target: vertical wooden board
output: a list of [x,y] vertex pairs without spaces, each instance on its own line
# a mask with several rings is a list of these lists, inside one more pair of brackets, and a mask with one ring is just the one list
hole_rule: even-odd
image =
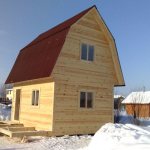
[[150,117],[150,104],[126,104],[125,109],[126,107],[126,112],[130,115],[134,115],[134,110],[136,113],[136,117],[141,117],[146,118]]

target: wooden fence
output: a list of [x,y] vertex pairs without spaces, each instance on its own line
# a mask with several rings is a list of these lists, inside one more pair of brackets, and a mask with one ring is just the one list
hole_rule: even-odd
[[146,118],[150,117],[150,104],[126,104],[125,109],[126,107],[126,112],[130,115],[134,115],[135,112],[136,116],[137,117],[141,117]]

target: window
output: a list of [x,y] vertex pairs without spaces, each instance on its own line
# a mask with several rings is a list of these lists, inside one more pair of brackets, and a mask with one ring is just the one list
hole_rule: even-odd
[[91,92],[80,92],[80,108],[92,108],[93,106],[93,93]]
[[32,105],[37,106],[38,106],[39,100],[39,90],[33,90],[32,93]]
[[80,95],[80,106],[81,108],[85,108],[86,106],[86,93],[85,92],[81,92]]
[[94,46],[93,45],[83,44],[82,42],[81,49],[81,59],[83,60],[90,61],[94,61]]

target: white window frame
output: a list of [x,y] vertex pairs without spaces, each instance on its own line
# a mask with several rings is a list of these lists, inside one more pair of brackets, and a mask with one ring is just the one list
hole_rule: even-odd
[[[84,42],[81,42],[80,45],[80,60],[88,62],[94,62],[95,60],[95,45],[91,44],[88,44]],[[87,59],[82,59],[82,46],[84,43],[87,47]],[[93,60],[88,60],[89,56],[88,53],[89,55],[89,47],[92,46],[93,46],[94,50],[93,48]]]

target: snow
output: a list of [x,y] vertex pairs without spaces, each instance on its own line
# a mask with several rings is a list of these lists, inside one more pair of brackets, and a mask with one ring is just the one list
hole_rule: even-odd
[[125,112],[127,111],[119,111],[118,116],[118,123],[125,124],[135,124],[135,120],[133,116],[131,115],[129,115]]
[[[15,149],[20,150],[101,150],[99,149],[108,150],[135,150],[133,149],[140,150],[150,150],[150,119],[140,119],[140,126],[133,125],[134,121],[132,116],[128,116],[125,111],[121,111],[120,114],[122,118],[120,118],[120,123],[125,123],[123,124],[118,124],[108,123],[103,126],[98,130],[94,136],[90,135],[74,136],[70,136],[66,135],[61,137],[25,137],[22,139],[15,138],[11,139],[5,136],[0,136],[0,150],[8,149],[15,150]],[[11,106],[7,106],[2,104],[0,104],[0,119],[3,120],[9,120],[10,116]],[[131,124],[126,124],[129,123]]]
[[23,143],[14,139],[11,139],[7,137],[0,137],[0,150],[4,149],[8,149],[29,150],[79,150],[101,150],[99,149],[108,150],[135,150],[133,149],[140,150],[150,150],[150,126],[139,127],[139,126],[128,124],[122,125],[124,124],[119,124],[107,123],[97,131],[93,138],[91,135],[73,136],[68,136],[68,135],[61,137],[29,137],[27,141],[27,143]]
[[150,118],[141,118],[139,119],[140,123],[140,126],[149,126],[150,128]]
[[110,150],[134,150],[132,149],[141,150],[150,150],[150,130],[149,132],[150,127],[145,128],[145,129],[131,124],[127,124],[125,125],[121,124],[117,124],[107,123],[109,124],[105,124],[100,130],[99,129],[96,133],[92,139],[92,140],[89,146],[88,150],[97,150],[101,149]]
[[11,105],[7,105],[9,106],[2,104],[0,104],[0,121],[2,121],[6,120],[6,121],[10,120],[11,112]]
[[150,102],[150,91],[145,91],[147,92],[133,92],[126,97],[122,102],[123,104],[130,103],[136,103],[145,104],[149,104]]
[[81,136],[72,136],[54,137],[31,137],[29,138],[27,143],[19,143],[21,142],[17,139],[9,139],[5,137],[0,137],[0,150],[9,149],[26,150],[88,150],[87,146],[88,146],[90,141],[91,141],[92,136],[88,135],[85,135]]
[[124,96],[120,95],[114,95],[114,97],[115,99],[120,98],[126,98]]

